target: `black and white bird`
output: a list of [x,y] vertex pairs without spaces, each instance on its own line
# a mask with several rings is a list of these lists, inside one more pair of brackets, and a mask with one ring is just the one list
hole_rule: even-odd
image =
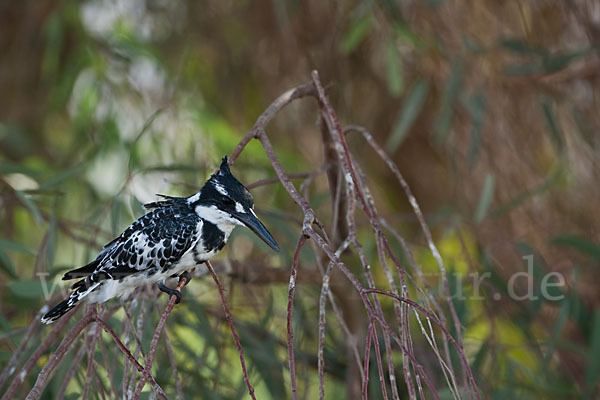
[[42,317],[42,322],[49,324],[60,318],[84,299],[92,303],[102,303],[114,297],[127,297],[139,286],[156,283],[161,291],[177,296],[178,303],[181,295],[179,291],[166,287],[165,282],[168,278],[185,277],[189,282],[190,276],[188,270],[210,259],[223,248],[235,226],[244,224],[275,251],[279,251],[279,246],[266,228],[257,217],[253,209],[254,205],[250,192],[232,175],[225,155],[218,171],[212,175],[199,192],[187,198],[159,195],[166,200],[145,204],[146,208],[151,210],[132,224],[122,233],[103,248],[94,261],[80,268],[67,272],[62,280],[83,278],[71,286],[72,291],[69,297],[57,305]]

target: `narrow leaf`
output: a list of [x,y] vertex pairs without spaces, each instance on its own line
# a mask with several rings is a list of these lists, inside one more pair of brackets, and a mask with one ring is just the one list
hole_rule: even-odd
[[36,255],[36,250],[27,247],[21,244],[4,239],[0,239],[0,249],[2,249],[8,251],[15,251],[31,255]]
[[367,35],[372,25],[372,18],[369,16],[359,20],[352,24],[349,30],[346,34],[342,42],[341,46],[341,50],[344,54],[348,54],[354,51]]
[[454,105],[460,85],[461,80],[464,73],[465,63],[463,59],[457,59],[452,64],[450,74],[447,80],[442,97],[441,105],[435,128],[435,137],[438,145],[442,145],[445,141],[449,133],[454,115]]
[[479,202],[478,206],[475,213],[475,221],[480,224],[486,215],[493,198],[495,183],[495,179],[494,174],[488,173],[485,179]]
[[14,279],[18,278],[17,277],[15,269],[13,264],[10,258],[6,253],[4,250],[0,249],[0,269],[7,273],[8,275]]
[[79,174],[84,171],[85,165],[83,164],[78,164],[56,175],[39,186],[39,191],[44,191],[54,187],[75,176]]
[[15,190],[15,194],[31,214],[33,217],[37,225],[40,225],[42,221],[42,218],[38,208],[36,205],[26,194],[19,190]]
[[538,186],[524,191],[511,200],[497,208],[494,212],[494,217],[499,217],[519,206],[532,197],[540,195],[544,193],[557,183],[562,175],[561,170],[556,169],[549,173],[546,179]]
[[560,235],[556,236],[551,239],[551,243],[556,245],[573,247],[573,248],[586,255],[587,255],[596,260],[600,260],[600,245],[592,242],[579,235],[567,234],[565,235]]
[[588,365],[586,370],[585,383],[590,393],[597,382],[597,379],[600,373],[600,312],[598,309],[594,315],[592,323],[592,332],[591,337],[590,352],[588,355]]
[[551,105],[548,100],[544,98],[541,102],[541,107],[548,126],[548,130],[551,139],[557,151],[557,152],[561,152],[563,147],[563,140],[555,117],[552,109]]
[[526,54],[533,55],[544,55],[548,53],[542,48],[536,47],[528,43],[524,40],[520,38],[512,38],[510,39],[506,39],[500,42],[501,47],[514,53],[526,55]]
[[386,147],[389,152],[394,152],[404,140],[422,108],[426,100],[429,89],[428,81],[422,80],[415,84],[409,93],[405,101],[402,109],[394,125],[392,133],[388,139]]
[[386,65],[388,89],[393,97],[399,96],[404,88],[403,72],[402,68],[402,64],[395,46],[394,42],[389,42],[386,47]]
[[33,279],[28,279],[26,280],[19,280],[13,281],[8,283],[8,287],[16,296],[24,298],[42,298],[44,295],[44,291],[42,286],[41,281]]
[[472,130],[471,139],[467,155],[467,158],[470,166],[473,167],[477,160],[481,143],[481,137],[484,119],[485,117],[485,95],[482,90],[478,90],[473,96],[466,99],[465,104],[471,118],[472,126]]

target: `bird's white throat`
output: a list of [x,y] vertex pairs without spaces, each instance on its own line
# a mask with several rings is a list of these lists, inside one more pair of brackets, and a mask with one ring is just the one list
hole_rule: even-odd
[[195,209],[196,214],[201,218],[217,226],[220,230],[224,232],[228,235],[233,229],[237,225],[243,225],[242,223],[230,215],[230,214],[220,210],[214,205],[209,206],[197,205]]

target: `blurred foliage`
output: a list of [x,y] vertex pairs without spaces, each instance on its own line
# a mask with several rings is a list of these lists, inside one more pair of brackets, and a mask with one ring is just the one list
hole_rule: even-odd
[[[600,195],[599,8],[595,0],[520,2],[476,1],[339,1],[296,0],[279,2],[122,0],[42,1],[3,2],[0,9],[0,171],[0,368],[6,364],[19,344],[23,329],[44,302],[44,296],[65,270],[88,263],[100,247],[142,213],[141,205],[161,193],[184,196],[195,191],[274,97],[309,78],[311,69],[319,69],[343,123],[357,123],[367,127],[390,152],[415,192],[448,265],[452,266],[455,303],[463,324],[466,352],[484,398],[598,398],[600,369],[600,319],[596,273],[600,256],[598,199]],[[186,288],[185,300],[170,316],[168,330],[186,398],[234,399],[246,396],[238,360],[212,281],[199,279]],[[289,378],[285,337],[286,279],[271,284],[239,282],[231,278],[228,293],[258,398],[289,398]],[[244,231],[236,232],[221,256],[288,269],[302,215],[278,184],[253,189],[258,210],[284,250],[275,257]],[[269,133],[287,171],[307,171],[322,162],[322,148],[311,101],[295,104],[274,122]],[[373,181],[379,209],[411,245],[424,272],[437,270],[401,191],[383,164],[360,152],[364,143],[350,133],[348,139]],[[319,285],[300,283],[295,302],[296,359],[300,397],[317,398],[316,346]],[[341,327],[330,317],[325,349],[327,398],[350,398],[352,383],[347,382],[351,359]],[[232,168],[245,184],[275,176],[259,145],[252,142]],[[511,277],[532,267],[534,300],[514,301],[508,290]],[[153,373],[170,397],[176,393],[166,352],[160,348]],[[331,204],[324,176],[310,188],[315,209],[327,216]],[[558,271],[567,283],[549,291],[562,300],[550,301],[540,295],[545,274]],[[62,363],[44,396],[55,397],[76,353],[72,351]],[[66,389],[67,398],[78,398],[85,383],[85,360]],[[141,337],[146,347],[158,317],[152,307]],[[372,258],[376,244],[366,231],[360,233],[367,255]],[[47,357],[41,359],[23,385],[30,388]],[[109,322],[117,331],[123,318],[121,310]],[[121,359],[109,338],[102,338],[114,358]],[[370,398],[381,398],[380,388],[371,384]],[[488,274],[479,286],[469,273]],[[431,290],[440,294],[440,282],[431,278]],[[385,285],[383,274],[374,264],[375,277]],[[102,375],[93,385],[110,385]],[[379,380],[372,361],[371,382]],[[392,301],[381,301],[392,316]],[[406,259],[399,241],[393,248]],[[303,253],[303,266],[315,261]],[[116,375],[123,374],[123,364],[116,363]],[[298,275],[319,273],[307,267]],[[35,336],[38,341],[48,332],[46,327]],[[46,273],[48,287],[37,278]],[[435,381],[445,387],[441,373]]]

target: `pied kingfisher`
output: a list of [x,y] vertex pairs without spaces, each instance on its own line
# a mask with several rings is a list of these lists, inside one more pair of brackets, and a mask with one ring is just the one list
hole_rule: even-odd
[[149,203],[144,206],[151,210],[132,224],[122,233],[103,248],[94,261],[80,268],[67,272],[62,279],[66,280],[84,278],[71,286],[72,292],[68,298],[57,305],[42,317],[42,323],[52,323],[68,312],[83,298],[92,303],[102,303],[113,297],[126,297],[138,286],[156,283],[161,291],[177,296],[178,303],[182,294],[177,290],[168,288],[165,284],[167,278],[185,277],[189,283],[190,276],[188,270],[211,258],[222,249],[236,225],[245,225],[273,249],[279,252],[279,246],[266,228],[259,220],[253,210],[254,204],[250,192],[232,175],[225,155],[218,172],[214,173],[198,193],[186,198],[159,195],[166,200]]

